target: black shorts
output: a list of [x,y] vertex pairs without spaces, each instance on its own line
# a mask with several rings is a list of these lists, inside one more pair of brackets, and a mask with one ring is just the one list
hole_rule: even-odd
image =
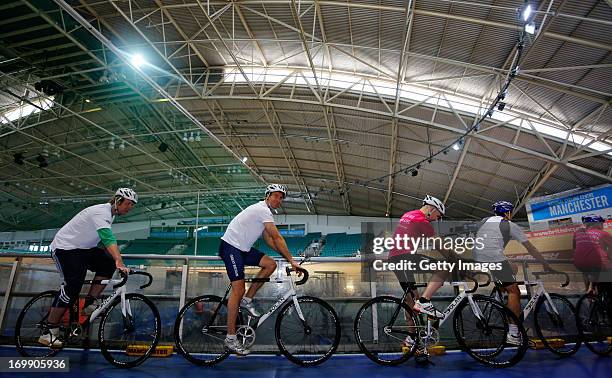
[[513,284],[517,281],[512,267],[508,260],[504,260],[506,261],[501,262],[502,270],[492,270],[490,271],[492,279],[497,286],[507,287]]
[[90,249],[83,249],[67,250],[57,249],[51,253],[63,281],[58,296],[54,302],[54,306],[62,305],[63,306],[69,305],[77,299],[87,274],[87,270],[91,270],[98,276],[107,278],[111,278],[117,268],[114,261],[107,251],[99,248],[94,248]]
[[221,240],[218,254],[224,262],[228,276],[231,282],[245,279],[245,266],[259,266],[260,261],[266,255],[253,247],[247,252],[239,250],[223,240]]
[[[405,291],[409,288],[413,287],[416,282],[414,275],[414,271],[410,270],[393,270],[395,275],[398,280],[403,291]],[[416,254],[408,254],[396,255],[388,258],[388,262],[396,264],[406,262],[414,262],[418,265],[419,262],[424,259],[424,256]]]

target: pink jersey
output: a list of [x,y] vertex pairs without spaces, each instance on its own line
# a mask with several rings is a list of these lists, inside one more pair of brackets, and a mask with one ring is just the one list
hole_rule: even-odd
[[581,228],[574,233],[573,239],[575,248],[573,260],[576,267],[581,268],[601,268],[610,267],[608,252],[612,246],[612,235],[602,229],[592,228]]
[[[394,238],[398,235],[403,238],[406,235],[411,238],[426,237],[430,237],[435,236],[435,231],[423,213],[419,210],[413,210],[415,211],[406,212],[400,220],[394,234]],[[400,250],[394,249],[389,252],[389,257],[397,256],[412,253],[409,242],[409,248]]]

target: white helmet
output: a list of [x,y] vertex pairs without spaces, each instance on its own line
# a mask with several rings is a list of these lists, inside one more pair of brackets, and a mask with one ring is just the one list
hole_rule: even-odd
[[286,197],[287,193],[286,187],[280,184],[271,184],[267,186],[265,194],[265,197],[268,197],[268,195],[274,192],[280,192],[283,194],[283,198]]
[[117,190],[115,195],[130,200],[135,204],[138,202],[138,196],[136,192],[133,189],[129,188],[120,188]]
[[441,215],[445,215],[445,206],[442,201],[432,196],[428,195],[427,195],[426,196],[423,200],[423,204],[426,205],[430,205],[434,207],[439,211]]

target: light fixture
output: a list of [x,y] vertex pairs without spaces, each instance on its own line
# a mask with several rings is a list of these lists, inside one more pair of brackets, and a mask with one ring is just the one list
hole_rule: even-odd
[[115,146],[115,139],[113,138],[109,143],[109,149],[114,150]]
[[46,158],[49,156],[49,152],[48,149],[44,148],[41,154],[41,155]]
[[522,7],[521,17],[522,15],[522,19],[526,24],[531,19],[533,11],[532,5],[530,3],[526,2],[523,8]]
[[244,156],[246,157],[244,157],[241,159],[242,163],[246,163],[248,159],[248,157]]
[[497,109],[500,111],[503,111],[505,109],[506,103],[504,102],[499,102],[498,105]]
[[415,169],[414,171],[413,169],[411,173],[412,177],[416,177],[418,174],[418,170]]
[[535,34],[536,27],[534,22],[533,22],[526,24],[524,29],[526,33],[531,34]]
[[92,101],[89,99],[85,99],[85,100],[86,103],[90,103]]
[[182,139],[183,141],[183,142],[187,143],[189,139],[188,140],[188,136],[187,132],[185,132]]
[[200,142],[201,140],[201,134],[199,130],[196,134],[195,139],[196,142]]
[[137,54],[132,55],[131,61],[132,65],[136,67],[136,68],[140,68],[141,66],[145,64],[145,62],[144,58],[141,54],[137,53]]
[[189,142],[193,142],[195,141],[194,134],[195,133],[191,132],[189,137],[188,140]]
[[121,150],[125,150],[125,142],[123,141],[122,140],[119,146],[120,151]]
[[19,165],[24,165],[24,157],[23,153],[15,153],[13,156],[14,160],[14,164],[15,163]]

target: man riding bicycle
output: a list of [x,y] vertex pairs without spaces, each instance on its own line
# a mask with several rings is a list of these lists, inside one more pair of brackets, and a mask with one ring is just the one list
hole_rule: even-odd
[[[440,200],[434,197],[428,195],[423,199],[422,208],[407,212],[401,217],[394,233],[394,239],[398,236],[403,239],[406,235],[409,238],[431,237],[435,236],[435,232],[430,222],[440,219],[445,213],[445,206]],[[409,270],[393,270],[403,290],[405,291],[412,287],[412,295],[406,296],[405,302],[411,309],[415,304],[413,298],[419,298],[418,292],[414,286],[415,280],[413,271]],[[408,248],[402,249],[392,249],[389,253],[388,261],[397,265],[401,264],[404,266],[403,262],[416,261],[422,257],[414,256],[415,251],[411,250],[409,242]],[[412,345],[414,342],[412,337],[408,335],[405,340],[405,345]],[[412,325],[412,317],[407,316],[408,326]]]
[[612,285],[610,278],[610,273],[612,270],[611,255],[612,257],[612,236],[602,228],[605,221],[600,215],[588,215],[582,217],[582,221],[585,227],[575,231],[573,238],[573,244],[574,254],[573,258],[574,264],[583,274],[586,282],[588,282],[588,292],[597,295],[599,290],[607,290],[610,294]]
[[[138,201],[137,193],[129,188],[120,188],[107,203],[87,207],[76,215],[57,232],[50,246],[52,257],[62,278],[60,289],[52,304],[47,321],[47,329],[39,338],[39,343],[48,346],[60,348],[64,343],[59,338],[59,325],[65,312],[78,298],[88,270],[95,271],[95,281],[110,279],[117,268],[127,274],[128,270],[123,263],[116,239],[112,232],[111,228],[115,215],[126,215]],[[85,300],[83,314],[88,316],[99,306],[99,297],[106,285],[102,284],[92,284]]]
[[297,270],[299,266],[289,251],[286,243],[274,223],[274,219],[271,210],[279,208],[287,192],[283,185],[271,184],[266,188],[265,199],[248,207],[238,214],[229,224],[221,240],[219,248],[219,255],[224,262],[232,287],[232,291],[228,301],[227,335],[225,341],[226,348],[239,355],[247,355],[250,351],[242,347],[236,338],[236,320],[239,307],[253,317],[260,317],[252,302],[253,298],[264,282],[253,282],[245,294],[245,280],[244,269],[245,265],[262,267],[256,278],[267,278],[274,272],[277,266],[274,260],[253,247],[256,240],[261,236],[269,246],[280,254],[291,264],[292,268]]

